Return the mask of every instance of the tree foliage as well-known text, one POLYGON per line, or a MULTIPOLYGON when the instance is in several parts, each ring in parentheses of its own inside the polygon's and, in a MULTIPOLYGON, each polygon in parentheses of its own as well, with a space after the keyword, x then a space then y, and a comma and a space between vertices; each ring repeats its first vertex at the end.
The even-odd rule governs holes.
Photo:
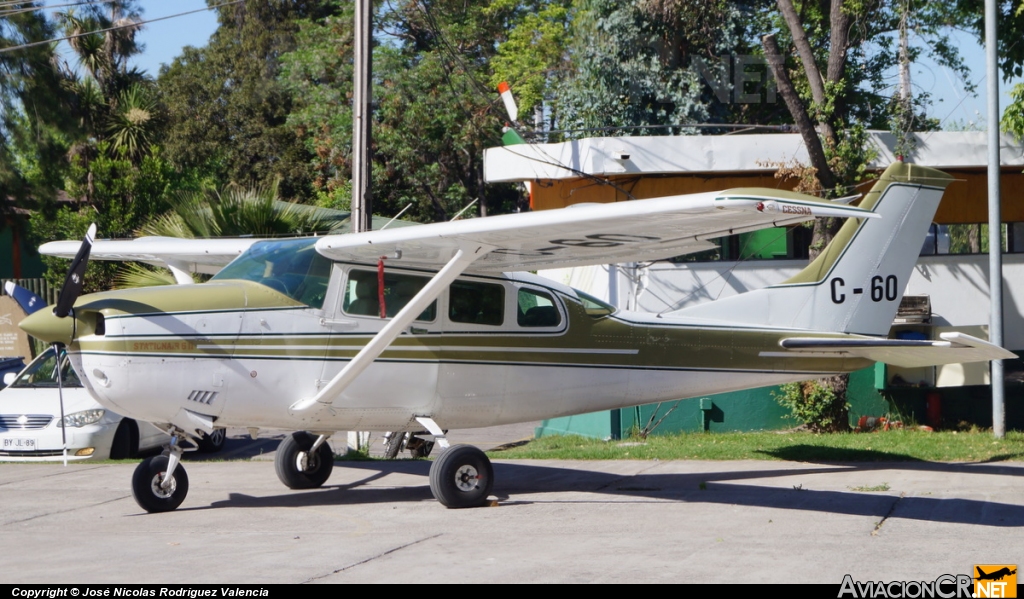
MULTIPOLYGON (((38 243, 59 239, 80 239, 85 233, 90 223, 96 223, 100 238, 129 238, 149 215, 166 209, 168 197, 172 189, 186 188, 194 184, 175 171, 161 155, 158 149, 153 149, 138 160, 131 159, 124 150, 117 156, 109 150, 109 142, 99 142, 97 155, 87 163, 81 156, 72 159, 66 182, 67 195, 71 198, 89 198, 88 203, 71 202, 62 205, 50 204, 42 207, 30 217, 33 238, 38 243)), ((99 291, 111 288, 117 267, 115 263, 92 261, 87 272, 85 292, 99 291)), ((46 279, 56 285, 62 284, 68 265, 65 259, 43 258, 48 267, 46 279)))
POLYGON ((280 177, 281 194, 288 198, 309 196, 311 187, 310 155, 287 122, 292 106, 291 96, 277 80, 281 55, 295 49, 300 20, 321 18, 338 11, 338 3, 313 0, 271 0, 235 4, 218 9, 219 27, 204 48, 187 47, 173 63, 161 71, 158 81, 161 99, 168 109, 168 126, 164 142, 169 160, 179 168, 202 169, 220 182, 269 184, 280 177))
MULTIPOLYGON (((61 169, 67 148, 67 137, 64 132, 75 127, 67 112, 67 98, 60 73, 53 68, 54 52, 50 45, 39 45, 0 54, 0 198, 8 201, 0 202, 0 216, 10 216, 10 206, 32 207, 36 200, 53 198, 61 184, 61 169)), ((43 41, 54 37, 56 29, 41 11, 24 11, 0 16, 0 47, 9 47, 43 41)), ((6 226, 7 220, 0 217, 0 228, 6 226)))
MULTIPOLYGON (((719 0, 709 2, 693 0, 646 0, 634 3, 624 3, 611 0, 576 0, 572 24, 572 38, 568 50, 569 63, 567 76, 558 85, 556 106, 560 128, 592 130, 596 128, 653 125, 679 125, 708 122, 729 113, 734 107, 725 102, 712 103, 711 90, 701 78, 700 68, 694 68, 695 60, 717 70, 722 56, 749 54, 749 45, 744 35, 742 3, 719 0)), ((644 134, 644 130, 633 130, 629 134, 644 134)), ((651 134, 664 134, 665 130, 652 130, 651 134)))
MULTIPOLYGON (((529 3, 513 3, 507 8, 481 0, 438 0, 427 2, 400 0, 382 5, 375 21, 380 40, 373 57, 375 111, 373 125, 373 212, 394 215, 411 203, 410 217, 422 221, 446 220, 474 200, 481 200, 488 212, 516 210, 519 196, 511 186, 484 185, 482 167, 483 149, 500 144, 501 115, 490 80, 489 64, 516 19, 523 16, 529 3)), ((295 107, 288 121, 315 159, 314 188, 323 204, 344 209, 350 192, 351 154, 351 17, 345 16, 303 22, 300 35, 303 46, 284 56, 281 82, 293 95, 295 107), (328 118, 324 102, 336 102, 328 118)))

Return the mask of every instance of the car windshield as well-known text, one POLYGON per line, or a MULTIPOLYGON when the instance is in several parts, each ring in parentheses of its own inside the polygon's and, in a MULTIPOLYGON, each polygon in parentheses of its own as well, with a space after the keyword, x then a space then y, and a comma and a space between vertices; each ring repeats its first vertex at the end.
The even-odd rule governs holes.
MULTIPOLYGON (((9 388, 56 388, 58 384, 56 364, 54 349, 50 348, 40 355, 23 370, 9 388)), ((82 385, 77 375, 71 366, 70 361, 65 353, 61 350, 61 368, 60 372, 64 387, 81 387, 82 385)))
POLYGON ((210 280, 242 279, 258 283, 314 308, 322 308, 329 281, 331 262, 315 250, 315 238, 293 239, 257 242, 210 280))

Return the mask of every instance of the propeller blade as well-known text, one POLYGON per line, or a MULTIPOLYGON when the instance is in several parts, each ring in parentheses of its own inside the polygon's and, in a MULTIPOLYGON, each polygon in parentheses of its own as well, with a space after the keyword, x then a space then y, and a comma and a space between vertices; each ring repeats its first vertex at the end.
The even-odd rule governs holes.
POLYGON ((81 292, 84 281, 84 274, 88 264, 89 255, 96 232, 96 224, 91 224, 77 254, 71 264, 66 278, 61 290, 53 312, 56 317, 63 318, 69 315, 74 304, 81 292))
POLYGON ((42 308, 46 305, 43 299, 27 289, 9 281, 4 286, 6 293, 15 300, 27 315, 32 313, 42 308))
POLYGON ((498 84, 498 89, 507 111, 510 119, 513 123, 517 121, 518 113, 518 108, 509 86, 508 83, 504 81, 498 84))

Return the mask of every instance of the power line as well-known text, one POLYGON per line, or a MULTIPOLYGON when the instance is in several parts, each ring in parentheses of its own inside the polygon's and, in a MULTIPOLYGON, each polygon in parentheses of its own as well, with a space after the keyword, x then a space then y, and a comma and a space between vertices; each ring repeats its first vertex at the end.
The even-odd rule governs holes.
POLYGON ((243 3, 247 0, 233 0, 204 8, 142 21, 136 21, 126 24, 72 35, 58 38, 3 48, 0 48, 0 54, 22 49, 48 44, 111 31, 127 28, 134 28, 147 24, 179 17, 187 15, 206 11, 237 4, 243 3))
POLYGON ((4 17, 31 12, 41 11, 50 9, 91 5, 112 3, 118 0, 85 0, 81 2, 55 5, 36 5, 26 8, 15 8, 21 4, 26 4, 26 2, 17 2, 8 4, 0 3, 0 17, 4 17))

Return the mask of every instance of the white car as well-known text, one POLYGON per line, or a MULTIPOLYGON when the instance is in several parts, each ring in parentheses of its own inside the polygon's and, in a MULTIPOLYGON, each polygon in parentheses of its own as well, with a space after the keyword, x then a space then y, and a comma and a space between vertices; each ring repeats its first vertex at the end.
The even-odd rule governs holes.
MULTIPOLYGON (((0 461, 53 461, 62 459, 63 451, 61 415, 54 350, 50 348, 35 359, 17 375, 10 374, 6 376, 8 386, 0 392, 0 461)), ((62 352, 61 375, 63 384, 64 418, 69 460, 125 459, 135 457, 138 453, 157 449, 167 443, 168 435, 150 424, 129 419, 105 409, 91 397, 62 352)), ((224 429, 217 429, 199 443, 200 451, 211 452, 221 450, 225 441, 224 429)))

